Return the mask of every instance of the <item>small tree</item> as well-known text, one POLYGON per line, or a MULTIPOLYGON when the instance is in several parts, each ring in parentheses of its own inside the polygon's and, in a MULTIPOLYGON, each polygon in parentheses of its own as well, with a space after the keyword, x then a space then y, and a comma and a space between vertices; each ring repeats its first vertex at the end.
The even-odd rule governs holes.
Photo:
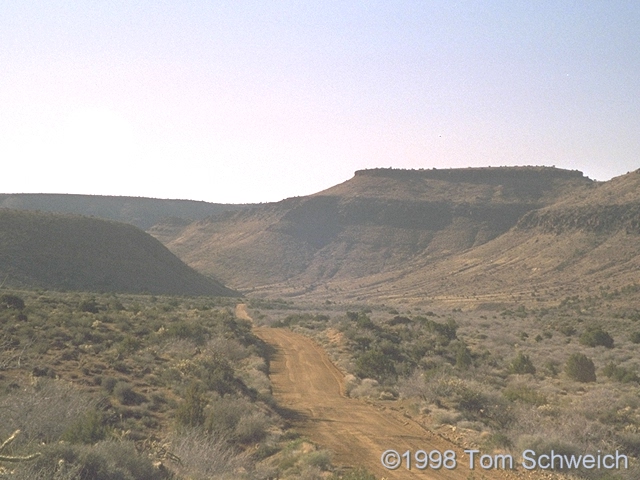
POLYGON ((460 369, 465 369, 469 368, 472 364, 473 360, 470 352, 466 345, 462 343, 458 345, 456 356, 456 362, 455 366, 460 369))
POLYGON ((201 385, 196 382, 192 382, 187 388, 184 400, 178 408, 176 412, 176 420, 179 425, 187 427, 194 427, 202 425, 205 420, 205 408, 207 404, 207 398, 201 385))
POLYGON ((23 299, 15 295, 8 294, 4 294, 0 296, 0 309, 4 308, 5 309, 15 309, 21 311, 25 308, 25 304, 23 299))
POLYGON ((107 430, 104 424, 103 415, 97 410, 91 409, 83 416, 77 419, 62 435, 62 440, 74 443, 94 444, 106 437, 107 430))
POLYGON ((388 379, 395 379, 397 375, 394 364, 384 353, 377 349, 373 349, 361 354, 356 361, 356 374, 361 378, 372 378, 381 381, 388 379))
POLYGON ((580 353, 575 353, 570 356, 565 366, 565 372, 569 378, 576 381, 585 383, 590 382, 595 382, 596 380, 595 367, 592 360, 580 353))
POLYGON ((519 352, 515 359, 511 363, 509 366, 510 373, 517 374, 535 374, 536 370, 528 355, 519 352))
POLYGON ((591 346, 589 347, 603 346, 607 348, 613 348, 614 344, 614 341, 610 334, 598 326, 587 329, 580 337, 579 342, 584 345, 591 346))

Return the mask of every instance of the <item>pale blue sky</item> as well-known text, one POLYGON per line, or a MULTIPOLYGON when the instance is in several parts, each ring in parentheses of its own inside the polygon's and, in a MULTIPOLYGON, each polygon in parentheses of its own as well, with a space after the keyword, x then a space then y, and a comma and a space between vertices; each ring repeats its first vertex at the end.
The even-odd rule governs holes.
POLYGON ((0 192, 42 192, 126 195, 197 199, 218 202, 261 202, 314 193, 350 178, 356 169, 380 167, 419 168, 541 164, 580 170, 601 181, 640 167, 640 1, 316 1, 22 1, 4 0, 0 8, 0 192))

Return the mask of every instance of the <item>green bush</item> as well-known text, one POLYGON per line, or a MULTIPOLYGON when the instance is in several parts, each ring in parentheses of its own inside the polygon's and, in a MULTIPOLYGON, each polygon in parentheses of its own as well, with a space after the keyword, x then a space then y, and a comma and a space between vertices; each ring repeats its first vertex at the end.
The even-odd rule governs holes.
POLYGON ((539 406, 547 404, 547 400, 546 396, 525 385, 513 385, 507 387, 503 392, 504 397, 511 401, 521 401, 528 404, 539 406))
POLYGON ((70 426, 62 435, 61 440, 73 443, 93 444, 106 438, 106 429, 103 421, 103 417, 102 413, 96 410, 90 410, 82 417, 70 426))
POLYGON ((528 355, 519 352, 515 359, 510 363, 509 368, 509 372, 515 374, 535 374, 536 370, 528 355))
POLYGON ((176 411, 176 421, 180 426, 189 427, 196 427, 204 424, 205 418, 205 408, 207 404, 207 398, 203 389, 200 384, 195 382, 190 384, 185 393, 184 400, 179 406, 176 411))
POLYGON ((457 368, 464 369, 469 368, 472 364, 472 359, 471 354, 468 348, 464 344, 460 344, 457 349, 456 356, 456 361, 455 365, 457 368))
POLYGON ((130 335, 126 335, 117 347, 118 352, 123 355, 130 354, 134 352, 140 348, 143 342, 138 338, 134 337, 130 335))
POLYGON ((576 353, 570 356, 565 365, 565 372, 569 378, 576 381, 585 383, 590 382, 595 382, 596 378, 595 367, 592 360, 587 357, 584 354, 576 353))
POLYGON ((79 310, 83 312, 94 313, 99 313, 100 309, 99 306, 96 301, 95 298, 89 298, 91 299, 86 299, 80 302, 79 306, 79 310))
POLYGON ((236 380, 233 369, 227 360, 221 356, 215 355, 201 362, 197 374, 208 390, 215 391, 221 395, 235 392, 238 386, 236 380))
POLYGON ((630 341, 635 344, 640 344, 640 332, 632 332, 630 336, 630 341))
POLYGON ((420 319, 426 326, 428 330, 436 334, 440 339, 442 344, 446 346, 449 342, 457 338, 457 332, 458 326, 454 319, 449 318, 445 324, 441 323, 420 317, 420 319))
POLYGON ((591 346, 589 347, 603 346, 607 348, 613 348, 614 344, 614 341, 610 334, 598 326, 587 329, 580 337, 579 342, 584 345, 591 346))
POLYGON ((269 423, 267 417, 260 412, 254 412, 253 414, 247 415, 241 417, 235 429, 234 436, 240 443, 246 444, 259 442, 266 436, 269 423))
POLYGON ((488 400, 484 394, 471 388, 463 388, 458 392, 457 399, 457 408, 461 411, 476 414, 481 413, 484 409, 488 401, 488 400))
POLYGON ((207 332, 203 325, 190 323, 180 319, 179 321, 168 326, 166 330, 166 335, 184 339, 190 339, 199 345, 203 345, 207 339, 207 332))
POLYGON ((610 363, 605 366, 603 370, 603 374, 607 377, 618 381, 624 383, 635 382, 639 382, 640 380, 636 373, 623 367, 617 366, 613 363, 610 363))
POLYGON ((396 378, 397 376, 394 364, 384 353, 379 350, 370 350, 361 354, 357 359, 355 373, 361 378, 372 378, 379 381, 383 381, 396 378))
POLYGON ((22 298, 15 295, 8 294, 4 294, 0 296, 0 309, 15 309, 21 311, 25 308, 25 303, 22 298))
POLYGON ((308 453, 302 460, 304 464, 316 467, 323 471, 327 471, 330 467, 331 463, 331 459, 329 454, 326 450, 321 450, 308 453))
POLYGON ((117 379, 113 377, 107 376, 108 377, 103 377, 101 380, 101 385, 104 389, 106 392, 110 394, 114 392, 114 387, 118 384, 118 380, 117 379))
POLYGON ((209 433, 213 433, 218 435, 229 436, 234 431, 242 416, 250 411, 250 405, 243 399, 231 396, 227 396, 219 398, 212 402, 211 407, 211 412, 207 417, 204 426, 205 430, 209 433))
POLYGON ((97 480, 131 480, 135 479, 156 480, 167 478, 162 470, 154 468, 151 459, 144 455, 138 454, 132 442, 101 441, 94 445, 74 445, 63 443, 47 445, 41 448, 41 454, 35 461, 16 464, 12 467, 13 471, 10 478, 18 480, 54 478, 58 479, 97 480))
POLYGON ((115 396, 121 404, 126 405, 138 405, 146 400, 144 396, 134 391, 133 386, 126 382, 119 382, 114 386, 113 392, 115 396))
POLYGON ((375 325, 372 321, 366 314, 365 312, 358 312, 360 313, 352 312, 347 312, 347 316, 350 320, 354 322, 358 328, 366 329, 370 330, 375 329, 375 325))

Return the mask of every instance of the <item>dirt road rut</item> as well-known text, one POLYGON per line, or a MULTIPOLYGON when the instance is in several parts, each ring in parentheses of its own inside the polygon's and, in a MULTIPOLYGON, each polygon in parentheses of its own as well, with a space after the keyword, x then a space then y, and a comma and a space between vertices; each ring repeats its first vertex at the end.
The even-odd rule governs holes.
POLYGON ((468 470, 469 459, 461 448, 430 432, 400 413, 387 407, 378 407, 344 396, 343 375, 331 362, 322 348, 306 337, 284 329, 259 327, 254 329, 256 335, 276 348, 276 353, 271 363, 271 379, 275 397, 279 404, 297 413, 296 428, 304 435, 333 453, 333 463, 337 465, 363 466, 381 479, 456 479, 465 480, 469 478, 505 479, 516 477, 513 473, 495 470, 468 470), (404 466, 394 470, 388 470, 382 467, 380 458, 383 452, 391 448, 399 452, 422 450, 455 450, 458 466, 452 470, 406 470, 404 466))

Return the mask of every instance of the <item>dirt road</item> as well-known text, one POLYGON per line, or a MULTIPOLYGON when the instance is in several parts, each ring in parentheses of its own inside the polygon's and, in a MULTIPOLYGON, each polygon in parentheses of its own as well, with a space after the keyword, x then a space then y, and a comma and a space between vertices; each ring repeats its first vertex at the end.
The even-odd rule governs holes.
POLYGON ((277 352, 271 363, 271 379, 275 397, 280 405, 297 412, 296 428, 304 435, 333 453, 333 463, 337 465, 363 466, 381 479, 448 479, 491 478, 496 479, 517 478, 510 472, 495 470, 469 469, 469 459, 462 449, 425 429, 400 413, 386 407, 378 407, 344 396, 343 375, 331 362, 322 348, 308 338, 284 329, 258 327, 253 330, 262 339, 276 348, 277 352), (401 454, 408 450, 414 452, 419 449, 444 451, 455 450, 458 468, 451 470, 406 470, 404 464, 396 470, 388 470, 382 467, 380 458, 383 452, 389 449, 396 450, 401 454))

